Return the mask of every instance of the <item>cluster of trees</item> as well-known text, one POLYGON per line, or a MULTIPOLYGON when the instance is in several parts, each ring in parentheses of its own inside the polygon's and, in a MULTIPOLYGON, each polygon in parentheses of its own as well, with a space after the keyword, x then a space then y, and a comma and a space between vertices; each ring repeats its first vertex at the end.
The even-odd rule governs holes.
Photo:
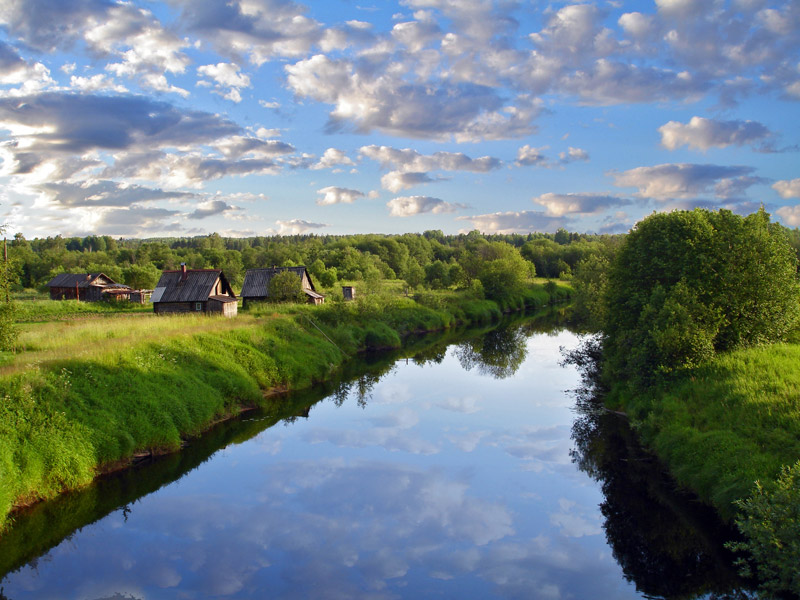
POLYGON ((241 286, 246 270, 252 268, 305 265, 316 282, 329 289, 341 281, 359 281, 368 292, 376 288, 381 280, 403 279, 412 289, 422 287, 433 289, 474 286, 478 280, 489 298, 512 294, 530 276, 569 278, 579 262, 618 242, 616 237, 575 234, 560 230, 556 234, 504 235, 485 236, 476 231, 467 234, 445 235, 440 231, 427 231, 421 234, 386 235, 314 236, 224 238, 216 234, 201 237, 139 240, 94 236, 69 238, 55 237, 27 240, 19 233, 10 242, 11 281, 20 289, 41 288, 59 272, 102 272, 115 280, 137 288, 153 288, 162 270, 176 269, 184 262, 191 268, 220 268, 235 288, 241 286))
POLYGON ((727 210, 713 211, 701 209, 654 214, 641 221, 623 240, 616 252, 594 254, 576 268, 575 284, 579 310, 591 315, 595 328, 603 332, 604 355, 608 374, 613 378, 645 384, 664 374, 699 364, 719 352, 782 339, 797 326, 800 315, 800 293, 797 252, 791 241, 797 235, 770 221, 769 215, 763 209, 744 218, 727 210))

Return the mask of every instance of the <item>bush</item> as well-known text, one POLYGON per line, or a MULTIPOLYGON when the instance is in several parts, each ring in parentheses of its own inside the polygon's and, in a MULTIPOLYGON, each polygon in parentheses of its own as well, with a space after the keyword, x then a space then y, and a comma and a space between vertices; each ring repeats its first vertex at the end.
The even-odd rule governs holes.
MULTIPOLYGON (((746 539, 740 542, 727 545, 733 550, 748 553, 756 566, 756 574, 761 582, 761 588, 769 598, 787 592, 797 594, 800 589, 800 496, 800 460, 792 466, 785 466, 777 480, 767 485, 757 483, 752 497, 736 502, 742 513, 736 520, 737 526, 746 539)), ((739 561, 743 576, 752 576, 750 565, 743 559, 739 561)))

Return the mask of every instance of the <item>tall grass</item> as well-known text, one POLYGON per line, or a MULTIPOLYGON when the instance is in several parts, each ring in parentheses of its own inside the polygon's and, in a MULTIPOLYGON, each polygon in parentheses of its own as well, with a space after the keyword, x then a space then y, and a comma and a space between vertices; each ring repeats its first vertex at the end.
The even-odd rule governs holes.
POLYGON ((646 397, 619 395, 615 404, 629 412, 646 443, 665 461, 680 483, 696 491, 701 498, 716 507, 725 518, 730 519, 736 514, 735 502, 752 494, 756 480, 767 481, 775 479, 784 465, 794 464, 800 456, 800 357, 800 344, 776 344, 719 355, 714 361, 685 375, 682 379, 657 389, 646 397))

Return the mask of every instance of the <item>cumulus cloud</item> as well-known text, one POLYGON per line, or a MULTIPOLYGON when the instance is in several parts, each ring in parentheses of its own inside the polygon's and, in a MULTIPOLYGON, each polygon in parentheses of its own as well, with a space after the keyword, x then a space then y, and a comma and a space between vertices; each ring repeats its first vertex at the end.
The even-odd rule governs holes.
POLYGON ((325 151, 321 159, 315 164, 311 166, 311 169, 317 170, 321 169, 332 168, 343 166, 353 166, 355 163, 347 155, 344 151, 334 148, 328 148, 325 151))
POLYGON ((675 150, 684 145, 692 149, 705 151, 713 147, 722 148, 732 145, 740 146, 753 144, 769 138, 772 134, 763 124, 753 121, 720 121, 694 116, 686 125, 677 121, 671 121, 659 128, 662 146, 670 150, 675 150))
POLYGON ((210 200, 199 204, 193 212, 187 215, 187 218, 196 220, 203 219, 213 216, 233 211, 240 210, 240 209, 227 203, 223 200, 210 200))
POLYGON ((516 162, 514 163, 518 166, 538 166, 547 164, 547 158, 543 153, 544 150, 548 150, 549 146, 545 146, 538 148, 531 147, 530 145, 525 145, 518 149, 516 162))
POLYGON ((739 191, 760 180, 749 176, 756 170, 750 167, 736 166, 703 165, 682 163, 680 164, 664 164, 651 167, 640 167, 619 173, 612 174, 617 187, 635 187, 639 189, 637 196, 656 200, 679 199, 687 199, 709 193, 714 189, 722 191, 736 180, 740 181, 739 191))
POLYGON ((463 153, 437 152, 431 155, 424 155, 412 149, 398 149, 386 146, 372 146, 360 147, 360 154, 380 163, 382 167, 404 172, 423 172, 436 170, 477 172, 483 173, 498 169, 501 165, 499 159, 488 156, 473 159, 463 153))
POLYGON ((426 173, 418 172, 405 172, 393 171, 381 177, 381 186, 385 189, 395 193, 405 189, 432 182, 436 180, 426 173))
POLYGON ((183 192, 167 191, 136 185, 132 185, 105 180, 76 183, 64 182, 49 182, 38 185, 34 189, 40 191, 49 204, 63 208, 72 207, 121 207, 163 200, 177 200, 191 198, 194 194, 183 192))
POLYGON ((294 219, 290 220, 277 220, 276 223, 278 226, 277 235, 299 235, 313 229, 317 229, 327 227, 327 224, 310 222, 300 219, 294 219))
POLYGON ((249 76, 240 72, 240 67, 233 63, 217 63, 198 67, 197 71, 199 75, 206 77, 213 82, 200 81, 197 85, 212 85, 216 93, 233 102, 238 103, 242 100, 240 92, 241 88, 247 88, 251 87, 251 81, 249 76))
POLYGON ((546 215, 553 217, 560 217, 570 214, 585 214, 598 213, 614 207, 630 204, 629 200, 613 196, 577 193, 571 194, 564 194, 546 193, 532 199, 533 202, 546 208, 546 215))
POLYGON ((488 234, 494 233, 501 234, 526 233, 537 231, 554 232, 559 228, 567 225, 568 221, 563 217, 551 216, 539 211, 521 211, 517 212, 500 212, 478 215, 457 217, 457 220, 468 221, 472 223, 473 228, 488 234))
POLYGON ((407 217, 425 213, 441 214, 442 213, 451 213, 467 207, 462 204, 449 203, 437 198, 422 196, 412 196, 408 197, 398 197, 391 200, 387 204, 390 216, 395 217, 407 217))
POLYGON ((790 206, 783 206, 778 208, 775 213, 780 216, 785 224, 790 227, 800 227, 800 205, 792 205, 790 206))
POLYGON ((271 0, 267 2, 251 2, 247 0, 233 0, 222 3, 196 2, 192 0, 174 0, 182 9, 180 20, 186 29, 210 41, 220 54, 234 58, 247 57, 252 64, 260 65, 276 57, 296 57, 304 55, 322 39, 323 31, 319 23, 304 14, 307 9, 290 0, 271 0))
POLYGON ((325 206, 344 203, 351 204, 356 200, 365 196, 363 192, 351 189, 331 186, 320 189, 316 192, 322 196, 316 203, 321 206, 325 206))
POLYGON ((319 54, 286 67, 288 85, 297 96, 309 98, 335 106, 330 113, 329 127, 333 129, 350 126, 363 133, 375 130, 394 135, 427 139, 443 139, 453 138, 459 141, 486 139, 504 139, 529 134, 534 131, 531 122, 540 112, 540 100, 521 95, 512 105, 507 105, 494 88, 469 82, 452 83, 446 80, 431 82, 410 80, 398 69, 360 71, 355 64, 344 59, 335 59, 319 54))
POLYGON ((781 197, 785 199, 794 198, 800 198, 800 178, 790 180, 782 180, 778 181, 771 186, 775 189, 781 197))
POLYGON ((18 85, 22 87, 7 91, 0 91, 0 96, 18 96, 37 92, 54 84, 54 80, 50 77, 50 73, 46 66, 41 63, 32 63, 23 59, 13 47, 0 40, 0 85, 18 85))
POLYGON ((52 3, 45 0, 33 0, 24 2, 7 3, 0 13, 0 23, 5 24, 9 31, 30 46, 42 52, 51 52, 57 49, 71 50, 80 41, 97 57, 118 59, 106 65, 106 69, 119 76, 136 77, 142 85, 165 91, 183 91, 165 83, 164 73, 183 73, 190 61, 183 51, 188 43, 164 27, 150 11, 137 7, 131 3, 114 3, 103 0, 83 0, 79 2, 66 2, 52 3))
POLYGON ((559 160, 561 164, 566 164, 577 161, 589 161, 589 155, 587 151, 583 149, 574 147, 569 147, 567 151, 559 153, 559 160))
POLYGON ((497 169, 501 166, 500 160, 489 156, 485 156, 474 159, 462 153, 439 152, 429 155, 424 155, 412 149, 399 149, 386 146, 372 146, 363 146, 360 150, 360 156, 379 162, 382 168, 391 168, 390 172, 383 176, 381 180, 383 188, 395 193, 414 186, 432 182, 437 180, 428 174, 432 171, 462 171, 480 173, 485 173, 497 169))

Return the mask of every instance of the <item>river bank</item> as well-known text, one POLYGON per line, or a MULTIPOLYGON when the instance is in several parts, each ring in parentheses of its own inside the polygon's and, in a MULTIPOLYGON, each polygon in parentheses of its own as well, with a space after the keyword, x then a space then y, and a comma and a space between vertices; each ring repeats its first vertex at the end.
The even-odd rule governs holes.
POLYGON ((748 348, 718 355, 706 363, 651 387, 644 393, 621 381, 613 385, 603 401, 607 409, 626 415, 642 441, 666 466, 679 485, 695 494, 729 523, 735 523, 744 538, 730 546, 741 553, 743 572, 756 574, 768 596, 794 598, 800 596, 800 576, 796 568, 800 555, 800 384, 800 344, 785 343, 748 348))
POLYGON ((351 303, 331 303, 323 306, 259 307, 233 320, 198 317, 143 317, 116 323, 109 319, 65 324, 45 324, 46 334, 13 361, 6 361, 0 381, 0 483, 0 527, 4 526, 13 510, 85 485, 100 473, 129 464, 136 454, 177 452, 183 441, 246 409, 263 406, 270 391, 303 388, 332 377, 350 357, 369 349, 399 347, 404 338, 415 333, 444 330, 461 325, 493 322, 505 312, 543 306, 569 297, 570 288, 536 285, 503 305, 458 294, 427 294, 417 299, 373 296, 351 303))

